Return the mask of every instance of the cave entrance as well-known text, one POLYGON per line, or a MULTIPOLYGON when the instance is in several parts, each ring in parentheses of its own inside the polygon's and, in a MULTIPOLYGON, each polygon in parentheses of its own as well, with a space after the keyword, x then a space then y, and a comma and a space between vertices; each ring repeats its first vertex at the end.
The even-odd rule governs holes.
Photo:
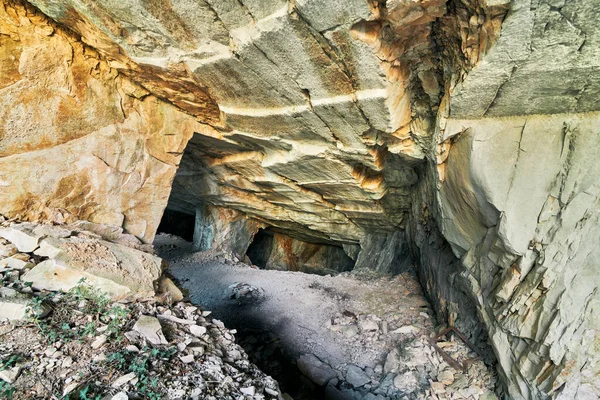
POLYGON ((354 267, 354 260, 348 256, 342 247, 326 243, 315 243, 300 240, 271 229, 259 229, 246 253, 252 263, 262 269, 294 271, 322 275, 335 275, 342 272, 351 271, 354 267))
POLYGON ((157 234, 164 233, 171 234, 180 237, 188 242, 192 242, 194 233, 195 220, 195 216, 193 215, 170 209, 166 209, 159 225, 157 229, 157 234))

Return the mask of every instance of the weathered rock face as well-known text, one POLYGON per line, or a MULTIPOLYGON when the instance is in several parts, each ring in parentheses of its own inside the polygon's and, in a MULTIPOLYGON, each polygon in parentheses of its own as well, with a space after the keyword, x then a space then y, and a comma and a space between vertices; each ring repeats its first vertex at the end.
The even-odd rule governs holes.
MULTIPOLYGON (((128 0, 122 1, 29 0, 39 11, 26 3, 4 0, 0 12, 0 213, 27 219, 84 219, 121 228, 147 242, 151 241, 165 206, 196 217, 195 247, 228 250, 243 256, 259 228, 269 227, 293 237, 288 240, 341 246, 358 267, 393 274, 418 263, 422 282, 442 315, 449 318, 478 343, 492 343, 510 398, 598 398, 597 302, 598 187, 596 183, 600 95, 600 32, 597 0, 510 0, 334 1, 325 0, 163 1, 128 0)), ((267 259, 289 254, 276 245, 267 259)))
POLYGON ((262 268, 280 270, 300 271, 324 275, 353 270, 354 261, 346 254, 341 246, 336 246, 312 243, 301 241, 280 233, 261 230, 255 235, 254 240, 248 249, 247 254, 252 262, 262 268))
POLYGON ((137 86, 113 68, 94 50, 29 6, 5 1, 0 10, 0 59, 2 73, 0 80, 0 213, 25 219, 75 220, 80 219, 121 227, 148 242, 152 241, 168 197, 171 183, 186 143, 199 123, 195 119, 137 86))
POLYGON ((418 198, 423 202, 414 204, 411 230, 421 259, 423 276, 430 293, 435 293, 440 308, 458 315, 457 324, 473 330, 476 322, 473 306, 486 327, 511 398, 596 398, 600 393, 596 349, 598 323, 597 314, 597 257, 598 167, 591 154, 599 148, 597 91, 600 84, 598 46, 599 32, 587 18, 598 18, 598 11, 586 11, 592 2, 575 1, 564 3, 540 2, 535 8, 528 2, 516 1, 503 24, 501 37, 485 58, 470 71, 463 80, 450 90, 439 112, 435 137, 437 157, 421 186, 418 198), (440 235, 448 241, 453 257, 440 235))
POLYGON ((582 115, 526 116, 503 119, 484 119, 468 122, 469 128, 451 145, 439 194, 441 230, 465 268, 459 274, 466 290, 473 295, 497 352, 501 371, 510 377, 511 391, 529 398, 539 398, 562 387, 562 398, 584 398, 598 389, 595 377, 599 368, 590 359, 598 356, 588 351, 598 339, 597 301, 596 292, 600 282, 597 276, 599 231, 598 226, 599 211, 597 178, 600 168, 593 158, 600 145, 599 127, 600 113, 582 115), (535 377, 535 386, 529 383, 535 377))

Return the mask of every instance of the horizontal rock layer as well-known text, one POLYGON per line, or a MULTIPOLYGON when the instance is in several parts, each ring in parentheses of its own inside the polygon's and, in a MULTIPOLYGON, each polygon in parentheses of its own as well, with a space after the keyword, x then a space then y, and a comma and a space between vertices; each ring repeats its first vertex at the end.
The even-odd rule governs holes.
POLYGON ((121 228, 146 242, 151 242, 165 207, 196 216, 201 236, 220 246, 233 231, 245 247, 259 227, 269 227, 298 239, 341 246, 359 267, 394 273, 410 264, 407 247, 421 264, 421 280, 442 312, 482 344, 489 335, 510 398, 579 398, 599 396, 600 388, 594 378, 600 357, 594 347, 597 328, 595 263, 597 197, 594 154, 598 147, 600 35, 597 0, 492 0, 352 1, 305 0, 162 2, 127 0, 119 4, 106 0, 96 2, 31 0, 36 9, 18 0, 4 0, 0 9, 0 198, 0 214, 26 219, 87 220, 121 228), (209 204, 221 208, 209 224, 197 210, 209 204))

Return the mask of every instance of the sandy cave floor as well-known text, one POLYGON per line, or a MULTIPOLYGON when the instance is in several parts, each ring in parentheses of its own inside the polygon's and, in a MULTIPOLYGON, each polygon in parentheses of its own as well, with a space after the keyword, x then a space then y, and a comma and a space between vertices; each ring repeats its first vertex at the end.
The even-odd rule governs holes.
MULTIPOLYGON (((192 252, 190 243, 176 236, 159 234, 154 244, 160 256, 170 262, 168 271, 188 294, 191 302, 213 312, 214 317, 223 321, 228 327, 237 329, 239 342, 262 369, 280 381, 283 390, 293 395, 294 399, 327 397, 344 399, 429 398, 495 398, 491 392, 496 384, 495 375, 480 361, 473 364, 468 371, 458 371, 448 365, 429 344, 429 338, 436 334, 434 314, 415 276, 409 272, 394 277, 360 278, 347 273, 332 277, 285 271, 261 270, 238 261, 229 256, 212 252, 192 252), (304 354, 311 354, 332 367, 338 375, 325 391, 299 373, 292 361, 304 354), (354 366, 358 366, 369 380, 366 384, 356 377, 354 366)), ((451 338, 440 344, 457 359, 476 356, 459 342, 451 338)))

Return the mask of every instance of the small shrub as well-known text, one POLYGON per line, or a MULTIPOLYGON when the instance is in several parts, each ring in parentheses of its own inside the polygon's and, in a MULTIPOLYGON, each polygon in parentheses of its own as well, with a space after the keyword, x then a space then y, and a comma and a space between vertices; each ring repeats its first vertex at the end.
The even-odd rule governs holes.
MULTIPOLYGON (((0 399, 12 399, 14 394, 16 390, 10 383, 0 380, 0 399)), ((0 371, 12 368, 21 360, 21 356, 13 354, 6 359, 0 360, 0 371)))
POLYGON ((118 305, 111 305, 111 300, 107 295, 96 288, 88 284, 82 279, 78 284, 66 293, 59 293, 53 292, 45 293, 33 298, 28 309, 28 317, 33 321, 40 332, 50 344, 60 340, 67 342, 73 340, 81 340, 87 337, 96 335, 100 324, 106 324, 107 328, 105 332, 109 340, 121 340, 121 328, 127 319, 128 310, 118 305), (47 318, 39 318, 49 304, 53 310, 47 318), (82 324, 82 319, 87 316, 91 318, 88 322, 82 324))

